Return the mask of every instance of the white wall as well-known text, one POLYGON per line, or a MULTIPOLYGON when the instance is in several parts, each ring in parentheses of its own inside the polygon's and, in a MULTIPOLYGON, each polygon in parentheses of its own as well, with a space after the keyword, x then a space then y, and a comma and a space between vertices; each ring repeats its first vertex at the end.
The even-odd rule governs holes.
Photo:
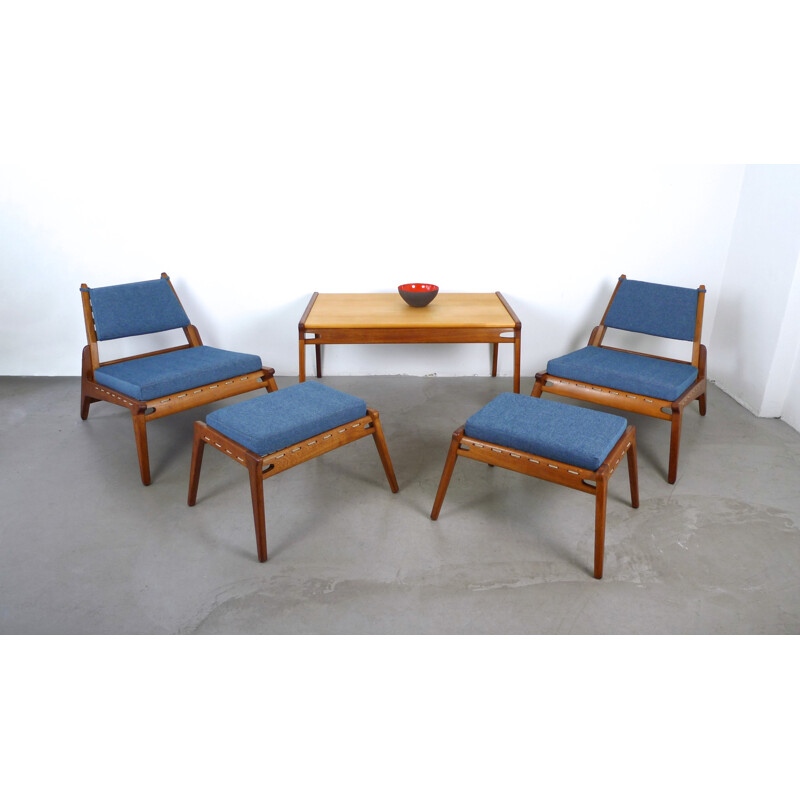
MULTIPOLYGON (((379 12, 367 3, 299 5, 293 12, 269 3, 261 18, 227 5, 224 17, 202 5, 146 4, 130 15, 110 4, 75 4, 43 14, 15 8, 16 26, 0 51, 2 72, 20 77, 2 86, 6 125, 0 127, 0 258, 2 266, 0 374, 77 374, 84 339, 77 287, 148 278, 167 270, 207 343, 256 352, 281 375, 297 372, 297 323, 312 291, 393 291, 398 283, 413 280, 435 281, 443 291, 503 291, 523 321, 523 372, 531 376, 553 353, 585 341, 618 274, 708 285, 711 326, 741 175, 741 167, 675 167, 644 159, 620 160, 614 133, 594 124, 585 136, 592 104, 575 106, 552 82, 531 80, 552 64, 546 46, 531 47, 531 31, 501 6, 488 17, 477 7, 454 15, 452 6, 435 3, 379 12), (594 148, 575 151, 574 142, 592 141, 594 148)), ((328 373, 484 374, 487 370, 488 346, 328 347, 328 373)), ((501 349, 500 372, 510 374, 512 354, 501 349)))
POLYGON ((795 429, 800 431, 800 348, 798 348, 794 363, 789 373, 789 377, 786 395, 782 410, 781 417, 784 421, 795 429))
MULTIPOLYGON (((169 275, 208 344, 256 352, 282 376, 297 373, 297 322, 313 291, 393 291, 398 282, 435 281, 445 291, 503 291, 523 321, 523 391, 550 356, 584 344, 618 275, 708 288, 705 339, 711 342, 710 374, 747 403, 747 391, 738 389, 732 340, 760 367, 768 347, 780 344, 780 363, 793 364, 790 317, 783 313, 773 330, 773 303, 767 295, 755 305, 770 330, 763 340, 737 339, 749 265, 762 243, 770 246, 781 296, 790 290, 794 273, 785 253, 798 226, 790 217, 791 187, 775 201, 787 228, 759 237, 759 207, 773 204, 768 178, 741 166, 666 163, 672 141, 721 140, 709 125, 725 112, 718 104, 700 126, 705 101, 696 105, 690 127, 679 122, 658 139, 669 113, 664 95, 651 95, 652 81, 698 83, 691 71, 691 46, 706 63, 702 36, 684 52, 683 73, 633 71, 612 45, 631 41, 605 12, 587 16, 579 30, 567 19, 556 19, 573 49, 567 51, 546 32, 554 20, 515 4, 493 5, 489 15, 478 5, 410 2, 396 8, 368 3, 227 4, 224 15, 210 6, 168 2, 139 4, 136 15, 108 3, 24 4, 2 14, 0 69, 0 96, 5 122, 0 128, 0 374, 76 375, 84 339, 78 287, 169 275), (714 332, 719 307, 723 326, 714 332)), ((328 347, 326 374, 487 374, 489 348, 478 345, 328 347)), ((770 394, 780 405, 788 392, 787 378, 771 383, 770 394)), ((648 42, 648 51, 672 51, 681 26, 667 42, 648 42)), ((501 348, 500 373, 511 374, 511 348, 501 348)))
POLYGON ((800 254, 800 165, 751 165, 746 169, 719 301, 719 308, 709 347, 710 370, 720 386, 753 412, 761 416, 781 416, 790 393, 790 380, 800 340, 800 274, 797 267, 800 254))
MULTIPOLYGON (((209 344, 257 352, 282 375, 297 373, 297 323, 312 291, 390 291, 406 280, 436 281, 443 291, 502 291, 523 321, 523 374, 532 375, 555 353, 582 344, 599 318, 618 274, 694 286, 705 282, 709 290, 708 326, 712 325, 741 172, 739 168, 695 167, 685 169, 623 166, 605 169, 546 167, 506 181, 486 200, 487 185, 477 186, 474 194, 439 187, 440 202, 450 210, 438 213, 438 227, 423 220, 398 224, 403 207, 426 201, 410 189, 382 198, 378 212, 353 193, 341 204, 296 211, 301 218, 265 236, 269 223, 254 220, 248 204, 257 194, 243 191, 224 208, 204 212, 192 226, 150 226, 140 217, 134 229, 125 229, 132 216, 121 205, 151 206, 151 196, 128 183, 98 196, 81 187, 101 177, 85 168, 83 184, 65 182, 73 197, 55 198, 20 178, 16 198, 27 195, 26 202, 5 202, 1 214, 4 279, 10 281, 0 322, 4 329, 0 368, 2 374, 76 374, 84 338, 78 288, 82 280, 95 286, 158 276, 162 269, 170 273, 192 317, 209 344), (331 234, 320 239, 313 232, 322 229, 331 234)), ((327 374, 485 374, 489 347, 474 345, 327 347, 327 374)), ((187 189, 182 195, 175 187, 172 201, 181 207, 197 200, 187 189)), ((511 347, 501 349, 500 372, 511 374, 511 347)), ((304 153, 295 150, 290 157, 301 161, 304 153)), ((289 181, 274 189, 276 198, 289 181)), ((157 166, 169 170, 166 157, 157 166)), ((214 205, 216 190, 206 199, 214 205)))

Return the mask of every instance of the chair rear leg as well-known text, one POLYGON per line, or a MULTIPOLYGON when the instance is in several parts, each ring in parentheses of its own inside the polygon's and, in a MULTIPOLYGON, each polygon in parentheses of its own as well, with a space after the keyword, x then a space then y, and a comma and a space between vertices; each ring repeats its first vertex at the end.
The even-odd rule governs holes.
POLYGON ((668 477, 668 483, 672 484, 676 482, 677 476, 677 469, 679 453, 682 422, 682 409, 673 406, 672 411, 671 428, 670 447, 668 477))
POLYGON ((631 446, 627 452, 627 461, 631 498, 631 504, 633 508, 639 508, 638 473, 638 462, 636 444, 635 431, 632 435, 631 446))
POLYGON ((541 397, 543 391, 544 385, 544 381, 537 376, 534 383, 531 393, 531 397, 541 397))
POLYGON ((596 484, 595 535, 594 574, 595 579, 601 579, 603 575, 605 530, 607 501, 607 481, 604 476, 598 476, 596 484))
POLYGON ((373 424, 373 438, 377 449, 388 481, 392 492, 397 493, 399 489, 395 474, 380 421, 378 412, 369 408, 368 412, 372 418, 373 424))
POLYGON ((458 449, 463 435, 463 427, 454 432, 448 453, 431 513, 430 518, 437 521, 443 502, 455 465, 458 453, 458 449))
POLYGON ((149 462, 149 457, 145 418, 144 414, 137 411, 132 411, 133 425, 142 482, 145 485, 150 485, 151 481, 149 462))
POLYGON ((81 398, 80 417, 84 420, 88 419, 89 407, 96 399, 87 396, 86 394, 82 393, 81 398))
POLYGON ((188 500, 188 505, 193 506, 196 504, 200 473, 201 469, 205 443, 202 437, 202 423, 196 421, 193 444, 190 473, 188 500))
POLYGON ((82 361, 81 390, 81 404, 80 415, 83 420, 88 419, 89 407, 91 403, 96 402, 96 398, 89 396, 87 390, 89 384, 87 377, 91 368, 91 360, 89 346, 83 348, 82 361))
POLYGON ((258 562, 267 562, 267 550, 263 484, 264 480, 260 460, 252 459, 247 464, 250 482, 252 504, 257 548, 258 562))
POLYGON ((706 411, 706 397, 707 381, 706 377, 707 373, 707 350, 705 346, 701 344, 700 348, 699 359, 699 373, 702 377, 704 381, 704 389, 703 394, 698 397, 700 415, 705 417, 706 411))

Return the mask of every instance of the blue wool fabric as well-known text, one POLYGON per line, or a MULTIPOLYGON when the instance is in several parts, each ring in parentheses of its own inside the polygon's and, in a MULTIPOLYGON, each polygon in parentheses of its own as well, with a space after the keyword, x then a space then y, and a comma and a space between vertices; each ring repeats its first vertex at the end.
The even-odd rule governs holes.
POLYGON ((89 289, 89 293, 98 340, 108 340, 180 328, 189 325, 190 321, 167 280, 159 279, 89 289))
POLYGON ((468 419, 465 425, 465 434, 469 437, 591 470, 597 470, 628 427, 626 419, 616 415, 554 401, 511 393, 502 393, 468 419))
POLYGON ((690 341, 694 339, 699 290, 625 279, 620 284, 610 308, 605 318, 605 325, 609 327, 673 339, 690 341))
POLYGON ((316 382, 304 382, 214 411, 207 416, 206 421, 209 426, 259 455, 269 454, 366 415, 366 403, 358 398, 316 382))
POLYGON ((151 400, 260 370, 263 365, 259 356, 223 350, 206 346, 198 346, 112 364, 98 368, 94 374, 95 381, 109 388, 139 400, 151 400))
POLYGON ((691 365, 650 357, 645 355, 623 352, 595 346, 587 347, 548 361, 547 372, 553 376, 670 401, 675 400, 694 383, 698 374, 697 369, 691 365))

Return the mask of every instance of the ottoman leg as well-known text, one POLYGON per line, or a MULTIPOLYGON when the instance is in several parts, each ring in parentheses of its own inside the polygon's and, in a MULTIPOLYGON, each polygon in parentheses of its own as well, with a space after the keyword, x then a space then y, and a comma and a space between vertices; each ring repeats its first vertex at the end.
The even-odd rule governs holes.
POLYGON ((258 557, 259 562, 267 562, 266 532, 264 502, 263 475, 261 467, 261 461, 256 459, 248 459, 247 465, 250 483, 253 513, 258 557))
POLYGON ((451 445, 448 453, 438 489, 431 514, 431 519, 437 520, 439 515, 448 486, 453 472, 457 457, 459 447, 464 431, 463 427, 455 431, 453 435, 451 445))
POLYGON ((372 409, 368 409, 368 413, 372 419, 373 425, 373 438, 392 492, 397 493, 399 489, 380 421, 378 412, 372 409))

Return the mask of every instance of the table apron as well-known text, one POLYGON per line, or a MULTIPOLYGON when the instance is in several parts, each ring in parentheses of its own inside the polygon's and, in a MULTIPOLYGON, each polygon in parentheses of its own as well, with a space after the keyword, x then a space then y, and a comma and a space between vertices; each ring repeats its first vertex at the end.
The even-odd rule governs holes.
POLYGON ((301 334, 300 340, 307 345, 374 343, 372 344, 417 343, 512 343, 520 336, 515 328, 430 329, 416 329, 356 328, 358 329, 336 330, 332 329, 318 330, 305 329, 301 334))

